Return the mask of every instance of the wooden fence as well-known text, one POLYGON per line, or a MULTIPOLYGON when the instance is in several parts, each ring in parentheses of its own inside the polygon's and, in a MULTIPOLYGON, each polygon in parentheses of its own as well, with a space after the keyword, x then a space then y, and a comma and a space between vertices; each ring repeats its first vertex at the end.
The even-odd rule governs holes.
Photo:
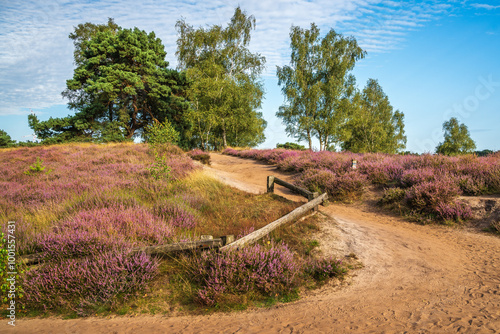
MULTIPOLYGON (((130 251, 133 253, 144 252, 151 255, 165 255, 168 253, 178 251, 218 248, 223 251, 232 249, 236 249, 256 242, 283 224, 290 222, 304 215, 310 210, 317 211, 319 204, 326 205, 328 197, 326 193, 320 195, 316 192, 312 192, 296 186, 273 176, 268 176, 267 181, 267 193, 274 193, 274 183, 283 186, 307 198, 308 202, 292 211, 279 219, 235 241, 233 235, 224 236, 217 238, 210 236, 202 236, 200 241, 181 242, 170 244, 135 248, 130 251)), ((32 254, 19 257, 20 262, 29 265, 37 264, 43 259, 42 254, 32 254)))

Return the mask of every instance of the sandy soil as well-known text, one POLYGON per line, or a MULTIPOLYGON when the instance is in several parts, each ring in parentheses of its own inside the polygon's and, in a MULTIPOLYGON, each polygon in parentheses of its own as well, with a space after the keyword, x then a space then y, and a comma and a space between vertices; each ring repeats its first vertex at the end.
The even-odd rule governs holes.
MULTIPOLYGON (((296 302, 265 309, 229 314, 216 314, 209 316, 173 317, 151 316, 78 319, 74 320, 48 319, 19 320, 14 330, 0 324, 0 332, 25 333, 500 333, 500 238, 471 231, 435 226, 422 226, 410 223, 363 204, 349 205, 332 204, 321 208, 321 213, 330 217, 324 223, 317 237, 325 254, 345 255, 354 252, 365 265, 363 269, 358 270, 348 286, 337 287, 327 286, 296 302)), ((264 192, 267 175, 280 175, 273 167, 249 160, 212 154, 213 165, 209 171, 230 184, 256 192, 264 192)), ((283 178, 290 178, 289 174, 279 176, 283 178)))

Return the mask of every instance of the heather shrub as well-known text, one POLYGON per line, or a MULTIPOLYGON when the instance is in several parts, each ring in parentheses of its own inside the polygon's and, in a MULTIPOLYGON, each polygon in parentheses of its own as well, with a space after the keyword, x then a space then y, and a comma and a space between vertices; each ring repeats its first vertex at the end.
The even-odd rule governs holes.
POLYGON ((292 252, 283 244, 272 244, 269 248, 259 245, 254 245, 238 250, 232 250, 220 253, 213 251, 206 252, 192 262, 191 272, 193 280, 199 287, 196 298, 199 303, 206 305, 215 305, 223 299, 226 294, 244 294, 250 292, 255 292, 265 296, 273 296, 277 294, 285 294, 290 292, 295 288, 300 268, 296 261, 292 252))
POLYGON ((309 261, 306 261, 304 265, 304 272, 311 277, 317 281, 321 282, 333 277, 342 277, 346 274, 347 270, 342 265, 342 261, 331 258, 324 258, 320 259, 309 259, 309 261))
POLYGON ((174 236, 174 229, 169 223, 152 214, 143 208, 124 207, 119 205, 79 211, 72 217, 57 224, 48 233, 44 233, 36 239, 35 250, 43 253, 45 258, 57 259, 86 256, 115 249, 127 249, 136 245, 159 244, 168 242, 174 236))
POLYGON ((121 300, 126 300, 140 291, 144 290, 148 283, 157 273, 158 261, 152 259, 147 255, 143 253, 128 255, 126 251, 114 251, 112 252, 96 253, 92 257, 81 259, 69 259, 54 263, 47 263, 26 272, 21 284, 25 292, 25 299, 23 303, 26 308, 33 310, 48 310, 61 309, 66 307, 85 316, 90 311, 98 306, 104 305, 113 307, 121 300))
POLYGON ((63 234, 51 233, 40 238, 35 246, 35 250, 42 254, 43 259, 48 260, 54 260, 58 261, 62 259, 83 257, 113 250, 124 249, 131 249, 130 244, 127 243, 123 237, 119 236, 112 238, 108 236, 103 236, 100 232, 83 230, 70 230, 63 234))
POLYGON ((425 182, 433 182, 436 178, 435 170, 431 168, 427 167, 426 168, 414 169, 405 170, 402 174, 400 180, 400 184, 404 187, 411 187, 414 185, 419 184, 425 182))
POLYGON ((236 150, 232 148, 227 148, 221 153, 234 156, 238 156, 239 151, 236 150))
POLYGON ((207 153, 199 149, 196 149, 189 151, 187 154, 190 158, 194 160, 199 161, 204 164, 209 165, 210 165, 210 155, 207 153))
POLYGON ((436 210, 439 205, 448 204, 452 202, 454 198, 460 194, 460 189, 457 184, 450 179, 443 179, 445 178, 430 182, 423 182, 415 185, 408 189, 406 198, 411 207, 423 212, 432 212, 436 210))
POLYGON ((355 171, 350 171, 340 176, 328 169, 309 169, 299 175, 296 181, 296 185, 303 187, 311 191, 320 193, 327 192, 333 200, 344 201, 354 200, 358 199, 362 196, 364 189, 367 184, 367 180, 365 176, 355 171))
POLYGON ((166 160, 166 164, 170 167, 170 177, 174 180, 179 180, 184 178, 194 171, 201 168, 194 165, 189 157, 187 157, 184 155, 178 156, 174 155, 170 155, 166 160))
POLYGON ((401 188, 397 187, 395 188, 389 188, 384 190, 384 194, 382 198, 380 199, 379 203, 384 205, 385 204, 391 204, 398 203, 404 200, 405 199, 406 191, 401 188))
POLYGON ((385 185, 401 178, 401 176, 403 173, 403 167, 399 162, 389 158, 383 158, 385 159, 372 161, 368 160, 361 160, 359 167, 360 172, 367 175, 368 180, 373 184, 385 185))
POLYGON ((154 208, 154 212, 160 217, 167 221, 170 226, 187 229, 191 229, 197 226, 197 220, 195 216, 189 208, 184 204, 180 201, 164 200, 157 203, 154 208))
POLYGON ((488 188, 483 180, 475 178, 470 175, 459 175, 458 178, 458 183, 461 190, 465 195, 476 196, 484 194, 488 192, 488 188))
POLYGON ((333 189, 333 185, 336 174, 330 170, 326 169, 311 169, 306 171, 299 175, 295 183, 296 185, 307 189, 313 192, 323 193, 329 190, 333 189))
POLYGON ((444 220, 460 221, 472 218, 472 212, 470 206, 463 202, 459 201, 455 201, 451 203, 444 203, 442 202, 437 204, 436 210, 440 218, 444 220))

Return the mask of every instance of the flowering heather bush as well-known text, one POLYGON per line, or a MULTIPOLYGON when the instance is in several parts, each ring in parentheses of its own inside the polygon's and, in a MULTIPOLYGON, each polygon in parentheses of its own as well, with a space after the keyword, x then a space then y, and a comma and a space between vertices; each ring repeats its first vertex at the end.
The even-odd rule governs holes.
POLYGON ((143 208, 127 208, 117 205, 113 206, 80 211, 70 219, 61 222, 54 227, 51 232, 42 235, 37 243, 36 248, 48 258, 59 259, 73 257, 80 257, 115 249, 128 248, 138 245, 157 244, 165 243, 173 237, 174 230, 172 226, 143 208))
POLYGON ((460 201, 456 201, 451 203, 438 203, 436 210, 439 215, 441 219, 445 220, 460 221, 472 218, 472 213, 471 208, 464 203, 460 201))
POLYGON ((314 259, 310 260, 304 264, 304 270, 306 274, 318 281, 323 281, 329 278, 334 277, 342 277, 347 271, 342 265, 342 261, 331 258, 327 259, 323 258, 324 259, 314 259))
POLYGON ((408 189, 406 198, 412 207, 423 212, 431 212, 436 210, 440 206, 451 203, 460 193, 459 186, 450 179, 442 179, 431 182, 423 182, 415 185, 408 189))
POLYGON ((167 159, 167 165, 171 168, 170 173, 171 177, 175 180, 178 180, 184 178, 199 167, 196 167, 191 160, 191 159, 185 156, 172 156, 167 159))
POLYGON ((436 178, 435 170, 429 167, 425 167, 420 169, 413 169, 405 170, 402 174, 400 180, 400 184, 404 187, 411 187, 414 185, 419 184, 425 182, 433 182, 436 178))
POLYGON ((267 161, 275 164, 280 170, 299 173, 297 184, 310 190, 322 192, 326 191, 337 200, 355 199, 360 197, 364 185, 369 183, 385 186, 399 186, 398 190, 389 191, 380 202, 384 204, 392 204, 399 201, 401 205, 406 204, 411 209, 424 213, 432 213, 443 219, 448 219, 454 210, 460 213, 458 216, 465 218, 469 216, 462 204, 455 204, 456 197, 462 193, 466 195, 500 194, 500 155, 495 154, 484 157, 477 157, 473 155, 455 157, 427 154, 418 156, 414 155, 360 154, 346 153, 279 150, 257 150, 240 151, 229 149, 223 153, 236 156, 263 159, 273 156, 267 161), (358 163, 358 170, 351 170, 351 162, 354 158, 358 163), (404 191, 406 200, 399 199, 404 191), (439 206, 441 211, 436 211, 439 206))
POLYGON ((25 307, 31 309, 55 309, 67 307, 84 314, 90 309, 99 305, 114 305, 119 299, 126 299, 146 287, 148 282, 156 275, 159 261, 151 259, 148 255, 141 253, 130 256, 125 251, 112 251, 114 252, 96 253, 93 257, 80 260, 70 259, 55 263, 49 263, 28 271, 22 281, 22 286, 25 292, 25 307))
MULTIPOLYGON (((120 192, 124 191, 132 193, 146 189, 159 182, 149 178, 148 166, 153 162, 154 158, 151 152, 146 145, 136 144, 109 144, 105 145, 87 144, 72 145, 40 146, 31 148, 9 149, 0 151, 0 189, 3 199, 0 205, 0 216, 9 219, 21 219, 15 212, 29 212, 35 215, 43 208, 50 207, 64 206, 69 197, 84 196, 88 193, 96 194, 120 192), (42 159, 47 170, 52 170, 49 174, 39 173, 25 176, 24 172, 35 163, 37 158, 42 159)), ((173 147, 161 147, 161 154, 167 154, 166 162, 171 169, 170 173, 173 179, 180 179, 196 168, 192 162, 180 149, 173 147)), ((161 181, 163 189, 166 181, 161 181)))
POLYGON ((404 200, 406 195, 406 191, 405 190, 398 187, 394 188, 389 188, 384 190, 384 194, 380 201, 381 204, 391 204, 400 202, 404 200))
POLYGON ((481 195, 487 193, 488 189, 487 185, 485 184, 484 180, 476 178, 470 175, 465 174, 458 176, 458 183, 461 190, 465 195, 476 196, 481 195))
POLYGON ((161 201, 155 205, 154 211, 161 217, 168 222, 169 225, 175 227, 187 229, 191 229, 197 226, 197 220, 195 216, 190 211, 187 206, 175 201, 168 200, 166 201, 161 201))
POLYGON ((189 151, 187 154, 191 159, 202 162, 204 164, 210 165, 210 155, 207 153, 199 149, 196 149, 189 151))
POLYGON ((328 169, 309 169, 299 175, 296 184, 311 191, 320 193, 327 192, 333 199, 341 201, 359 199, 362 195, 365 187, 368 183, 365 176, 354 171, 350 171, 342 175, 337 174, 328 169))
POLYGON ((193 264, 191 271, 195 282, 201 286, 196 297, 200 303, 207 305, 216 305, 225 294, 235 294, 255 291, 263 295, 268 296, 290 292, 294 289, 300 268, 296 261, 292 252, 283 244, 277 245, 273 244, 269 249, 259 245, 254 245, 235 251, 230 251, 219 253, 212 251, 203 253, 193 264))
POLYGON ((368 180, 373 184, 383 185, 394 182, 395 180, 399 180, 404 171, 401 161, 396 161, 392 159, 388 156, 381 156, 380 159, 374 160, 367 159, 359 161, 359 171, 367 176, 368 180))

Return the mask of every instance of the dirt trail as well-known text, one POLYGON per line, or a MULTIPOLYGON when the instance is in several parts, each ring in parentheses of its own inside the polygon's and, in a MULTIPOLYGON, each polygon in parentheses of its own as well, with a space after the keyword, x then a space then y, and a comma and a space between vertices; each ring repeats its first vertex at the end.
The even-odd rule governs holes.
MULTIPOLYGON (((117 317, 110 319, 93 318, 72 320, 48 319, 21 320, 12 332, 25 333, 354 333, 500 333, 500 238, 457 229, 434 226, 424 226, 408 223, 399 218, 385 214, 365 205, 339 205, 333 204, 320 210, 331 218, 323 228, 322 235, 319 240, 325 253, 343 255, 354 252, 366 266, 358 271, 350 285, 339 288, 325 287, 296 302, 271 308, 230 314, 217 314, 209 316, 181 317, 144 316, 131 318, 117 317)), ((253 161, 212 154, 213 163, 211 172, 230 184, 256 192, 265 192, 266 175, 274 174, 284 178, 291 177, 277 172, 273 167, 253 161)), ((0 332, 6 328, 0 325, 0 332)))

